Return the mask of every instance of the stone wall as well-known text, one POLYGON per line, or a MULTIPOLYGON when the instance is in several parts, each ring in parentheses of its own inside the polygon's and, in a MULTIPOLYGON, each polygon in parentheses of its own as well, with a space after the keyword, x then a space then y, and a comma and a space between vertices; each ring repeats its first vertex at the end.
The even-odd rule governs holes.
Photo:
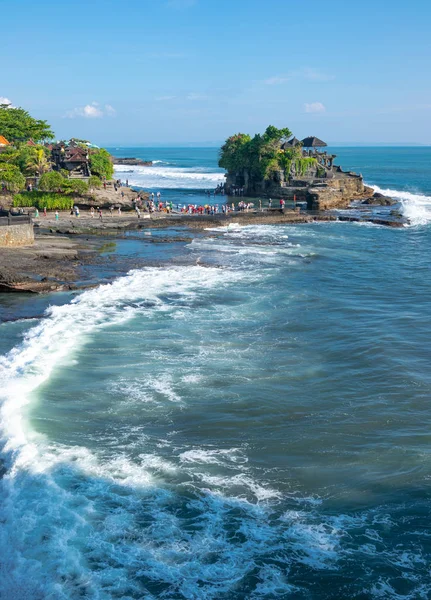
POLYGON ((16 247, 32 245, 34 242, 34 232, 32 223, 25 223, 23 224, 5 225, 0 227, 0 247, 16 247))

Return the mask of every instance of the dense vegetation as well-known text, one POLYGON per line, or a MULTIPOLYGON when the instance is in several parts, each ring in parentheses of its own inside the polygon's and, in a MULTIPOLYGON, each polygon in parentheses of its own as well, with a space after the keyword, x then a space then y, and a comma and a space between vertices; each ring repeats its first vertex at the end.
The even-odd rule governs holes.
POLYGON ((96 150, 91 150, 89 157, 90 169, 93 174, 101 178, 111 179, 114 173, 114 168, 112 163, 110 154, 105 149, 101 148, 96 150))
POLYGON ((18 167, 12 164, 4 163, 0 163, 0 184, 6 187, 7 190, 14 192, 24 188, 26 182, 25 178, 20 171, 18 167))
POLYGON ((292 171, 297 175, 304 175, 309 167, 316 164, 316 159, 302 156, 302 149, 300 145, 282 149, 282 144, 292 136, 292 132, 287 128, 279 129, 270 125, 263 134, 257 134, 252 138, 248 134, 240 133, 234 135, 227 139, 220 151, 219 166, 233 173, 247 170, 251 177, 257 180, 268 180, 274 178, 277 172, 283 171, 287 178, 292 171))
POLYGON ((48 210, 69 210, 74 204, 73 199, 69 196, 63 195, 59 193, 46 193, 37 191, 33 191, 15 195, 13 199, 13 207, 35 207, 42 211, 45 207, 48 210))
MULTIPOLYGON (((92 148, 89 152, 89 161, 92 174, 88 182, 78 179, 68 179, 69 174, 68 170, 52 171, 53 165, 51 161, 51 150, 42 143, 55 137, 47 121, 35 120, 28 112, 21 108, 12 108, 8 105, 0 105, 0 135, 4 136, 11 144, 0 151, 0 187, 12 193, 23 190, 26 185, 26 177, 39 177, 38 187, 40 191, 68 195, 73 194, 82 195, 93 189, 100 188, 102 184, 101 178, 112 179, 114 170, 110 155, 105 149, 92 148)), ((75 143, 81 144, 88 148, 88 141, 75 139, 75 143)), ((19 202, 30 202, 30 197, 24 201, 25 193, 19 202)), ((31 204, 20 204, 16 206, 31 206, 31 204)), ((67 203, 71 204, 68 198, 67 203)))
POLYGON ((8 105, 0 104, 0 134, 4 136, 9 142, 26 141, 32 139, 36 142, 42 142, 48 140, 54 139, 54 134, 47 122, 43 120, 37 120, 30 116, 28 112, 21 108, 13 108, 8 105))

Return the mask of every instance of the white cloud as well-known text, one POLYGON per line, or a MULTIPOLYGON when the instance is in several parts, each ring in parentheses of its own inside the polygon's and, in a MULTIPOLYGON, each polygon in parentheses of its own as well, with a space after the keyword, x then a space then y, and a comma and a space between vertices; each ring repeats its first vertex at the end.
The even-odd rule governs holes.
POLYGON ((202 94, 196 93, 189 93, 187 96, 187 100, 194 101, 196 101, 203 100, 207 98, 207 96, 202 94))
POLYGON ((307 67, 306 67, 290 71, 285 74, 271 77, 269 77, 262 82, 267 85, 278 85, 283 84, 293 79, 300 79, 312 82, 325 82, 334 80, 335 76, 327 74, 317 69, 307 67))
POLYGON ((116 113, 116 111, 111 105, 107 104, 105 106, 105 113, 110 116, 114 116, 116 113))
POLYGON ((108 104, 102 105, 96 102, 91 103, 81 107, 77 107, 72 110, 67 112, 65 116, 67 118, 77 118, 81 117, 86 118, 101 118, 105 116, 113 116, 116 114, 116 110, 112 106, 108 104))
POLYGON ((314 102, 312 103, 305 103, 304 106, 304 111, 307 113, 323 113, 326 111, 326 107, 320 102, 314 102))
POLYGON ((273 76, 263 81, 267 85, 279 85, 289 81, 290 77, 282 76, 284 77, 277 76, 273 76))
POLYGON ((78 113, 81 110, 81 115, 87 118, 99 118, 103 116, 103 113, 96 103, 94 103, 90 105, 86 105, 82 108, 83 109, 78 109, 78 113))

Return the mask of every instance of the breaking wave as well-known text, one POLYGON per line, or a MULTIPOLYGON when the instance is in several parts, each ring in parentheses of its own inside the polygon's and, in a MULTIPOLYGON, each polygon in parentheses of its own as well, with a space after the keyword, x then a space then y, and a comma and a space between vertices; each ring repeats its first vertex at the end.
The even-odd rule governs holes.
POLYGON ((400 191, 392 189, 383 189, 373 184, 373 189, 377 192, 393 198, 400 203, 402 214, 408 219, 410 226, 417 226, 426 225, 431 222, 431 196, 404 191, 400 191))
POLYGON ((194 167, 196 168, 183 168, 177 167, 159 166, 160 164, 167 165, 162 161, 154 161, 154 166, 149 167, 141 166, 135 166, 115 165, 115 177, 125 180, 128 179, 130 185, 138 186, 147 189, 213 189, 219 184, 224 182, 224 172, 215 169, 194 167))

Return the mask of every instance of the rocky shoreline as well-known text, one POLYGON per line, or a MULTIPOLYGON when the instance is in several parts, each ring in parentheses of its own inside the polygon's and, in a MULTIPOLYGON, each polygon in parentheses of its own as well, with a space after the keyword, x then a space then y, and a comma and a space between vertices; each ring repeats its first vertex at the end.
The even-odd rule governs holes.
MULTIPOLYGON (((283 210, 274 209, 262 211, 237 212, 226 215, 199 215, 154 213, 139 219, 132 213, 111 216, 107 215, 101 220, 85 212, 79 218, 71 216, 68 212, 61 212, 58 222, 52 213, 34 220, 36 237, 34 246, 19 248, 3 248, 0 257, 0 293, 10 292, 19 293, 45 293, 75 289, 95 285, 95 281, 82 280, 82 271, 89 265, 101 267, 113 258, 103 257, 103 248, 113 240, 125 237, 128 231, 144 229, 179 228, 203 230, 207 228, 220 227, 231 225, 282 224, 300 224, 335 221, 366 222, 391 227, 403 227, 405 223, 402 219, 389 219, 378 217, 364 217, 360 215, 340 215, 322 212, 314 214, 304 213, 297 210, 283 210)), ((124 269, 130 268, 129 264, 125 264, 124 269)))

